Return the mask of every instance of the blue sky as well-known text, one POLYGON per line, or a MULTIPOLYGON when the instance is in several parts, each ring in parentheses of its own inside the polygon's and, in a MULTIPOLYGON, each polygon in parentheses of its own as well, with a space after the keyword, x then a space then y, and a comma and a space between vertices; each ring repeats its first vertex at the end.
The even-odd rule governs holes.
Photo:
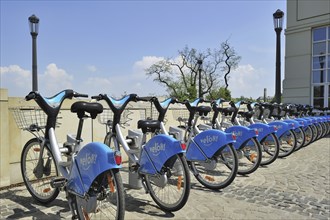
MULTIPOLYGON (((255 98, 263 94, 263 88, 267 88, 269 96, 274 94, 275 78, 275 51, 276 41, 272 15, 278 8, 286 13, 286 0, 230 1, 111 1, 104 0, 100 1, 31 1, 1 0, 0 48, 1 88, 8 88, 10 96, 25 96, 32 88, 32 42, 27 18, 33 14, 40 18, 39 34, 37 41, 39 91, 46 96, 50 96, 66 88, 71 88, 77 91, 91 95, 103 93, 118 97, 125 93, 136 93, 141 96, 148 95, 161 95, 166 94, 165 88, 145 76, 144 70, 154 62, 165 57, 175 58, 178 54, 178 50, 183 49, 186 45, 203 52, 208 48, 218 48, 222 42, 228 39, 230 43, 242 58, 237 69, 231 73, 229 85, 233 97, 238 97, 242 95, 255 98)), ((283 75, 285 39, 282 31, 282 80, 283 75)))

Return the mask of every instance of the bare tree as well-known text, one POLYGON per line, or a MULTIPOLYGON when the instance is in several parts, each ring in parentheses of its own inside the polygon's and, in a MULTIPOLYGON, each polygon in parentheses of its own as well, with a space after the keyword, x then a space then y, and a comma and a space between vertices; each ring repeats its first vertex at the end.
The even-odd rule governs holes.
MULTIPOLYGON (((201 75, 201 95, 209 94, 212 90, 217 89, 220 85, 220 79, 224 72, 228 75, 232 69, 236 67, 240 59, 236 54, 235 50, 231 47, 227 41, 222 43, 220 48, 211 50, 210 48, 203 52, 199 52, 195 49, 187 46, 182 50, 178 51, 178 57, 175 59, 168 58, 160 61, 152 65, 146 69, 146 75, 154 77, 154 81, 158 82, 166 87, 170 96, 174 96, 181 99, 193 99, 197 97, 197 90, 199 70, 199 65, 198 63, 199 59, 203 63, 201 75), (225 66, 221 65, 225 64, 225 66)), ((227 77, 225 79, 226 83, 228 83, 227 77)))

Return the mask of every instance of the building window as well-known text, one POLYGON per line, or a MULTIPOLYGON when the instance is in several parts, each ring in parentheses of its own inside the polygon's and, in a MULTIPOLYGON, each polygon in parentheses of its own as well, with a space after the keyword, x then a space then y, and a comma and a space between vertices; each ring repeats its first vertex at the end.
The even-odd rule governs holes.
POLYGON ((329 106, 330 98, 330 26, 315 28, 312 31, 312 37, 313 35, 312 44, 313 51, 312 54, 312 106, 321 108, 329 106))

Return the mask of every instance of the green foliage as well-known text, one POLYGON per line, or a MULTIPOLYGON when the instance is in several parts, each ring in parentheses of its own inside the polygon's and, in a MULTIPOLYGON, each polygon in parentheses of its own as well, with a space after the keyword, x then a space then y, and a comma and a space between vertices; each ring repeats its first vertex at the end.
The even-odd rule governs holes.
POLYGON ((228 89, 224 87, 220 87, 219 89, 211 90, 207 96, 205 97, 209 100, 213 100, 221 98, 229 101, 230 99, 231 101, 231 91, 228 89))

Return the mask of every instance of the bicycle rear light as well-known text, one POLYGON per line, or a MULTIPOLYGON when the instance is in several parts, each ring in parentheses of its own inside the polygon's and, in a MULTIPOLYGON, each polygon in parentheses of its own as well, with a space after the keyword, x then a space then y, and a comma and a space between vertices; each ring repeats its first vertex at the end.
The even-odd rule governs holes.
POLYGON ((258 129, 255 129, 255 133, 258 137, 259 133, 258 129))
POLYGON ((181 143, 181 146, 182 150, 186 150, 187 147, 185 143, 181 143))
POLYGON ((236 141, 237 137, 235 133, 232 133, 232 139, 236 141))
POLYGON ((120 151, 115 151, 114 156, 115 161, 117 165, 120 165, 122 163, 122 159, 120 151))

